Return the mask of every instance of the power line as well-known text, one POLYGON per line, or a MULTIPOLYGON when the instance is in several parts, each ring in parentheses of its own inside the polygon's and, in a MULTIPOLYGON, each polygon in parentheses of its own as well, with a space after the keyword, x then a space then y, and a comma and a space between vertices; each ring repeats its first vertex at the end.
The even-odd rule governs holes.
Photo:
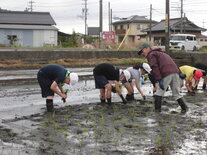
POLYGON ((29 6, 28 11, 29 9, 32 13, 33 11, 33 3, 35 3, 35 2, 31 0, 32 1, 27 2, 29 3, 29 6))

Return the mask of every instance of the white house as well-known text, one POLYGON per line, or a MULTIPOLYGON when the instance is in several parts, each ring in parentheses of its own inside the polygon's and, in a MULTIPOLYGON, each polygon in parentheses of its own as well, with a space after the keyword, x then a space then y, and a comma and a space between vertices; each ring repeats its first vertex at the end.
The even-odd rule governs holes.
POLYGON ((26 47, 34 47, 53 46, 57 46, 58 30, 55 26, 52 25, 56 25, 55 21, 54 21, 49 12, 36 12, 16 11, 0 11, 0 44, 7 45, 14 45, 26 47))

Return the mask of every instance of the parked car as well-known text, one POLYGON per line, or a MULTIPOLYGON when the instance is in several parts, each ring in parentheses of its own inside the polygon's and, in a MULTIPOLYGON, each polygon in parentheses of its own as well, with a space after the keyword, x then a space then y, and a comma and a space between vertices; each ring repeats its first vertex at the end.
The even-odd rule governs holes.
POLYGON ((195 35, 189 34, 172 34, 171 36, 170 45, 170 49, 181 50, 187 50, 196 51, 200 49, 200 46, 197 40, 195 35))

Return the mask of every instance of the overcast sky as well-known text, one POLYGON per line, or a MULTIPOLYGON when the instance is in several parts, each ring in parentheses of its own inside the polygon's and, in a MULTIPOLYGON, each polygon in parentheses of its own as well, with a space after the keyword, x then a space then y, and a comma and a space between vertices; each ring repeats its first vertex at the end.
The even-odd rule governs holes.
MULTIPOLYGON (((33 0, 33 11, 44 12, 50 12, 57 25, 55 26, 61 31, 67 33, 72 33, 72 31, 83 33, 85 32, 84 24, 84 20, 80 17, 82 14, 82 10, 84 7, 84 0, 33 0)), ((103 30, 108 31, 108 2, 110 2, 111 8, 113 11, 113 17, 121 17, 119 18, 128 17, 134 15, 147 16, 149 19, 150 5, 152 3, 153 12, 152 10, 153 15, 152 16, 153 20, 159 21, 165 18, 165 0, 103 0, 103 30)), ((207 4, 207 0, 183 0, 184 7, 183 8, 186 17, 197 25, 201 27, 207 28, 207 10, 206 8, 207 4)), ((88 27, 99 27, 99 0, 87 0, 88 12, 88 27)), ((24 11, 25 9, 30 7, 28 3, 32 0, 0 0, 0 8, 15 11, 24 11)), ((180 4, 181 0, 170 0, 170 18, 176 18, 180 17, 180 4)))

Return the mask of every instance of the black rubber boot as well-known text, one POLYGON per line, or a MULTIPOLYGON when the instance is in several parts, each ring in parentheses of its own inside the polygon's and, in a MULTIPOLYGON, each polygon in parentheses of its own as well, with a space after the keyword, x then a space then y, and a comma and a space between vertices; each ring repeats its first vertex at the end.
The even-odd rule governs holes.
POLYGON ((102 99, 100 98, 101 103, 106 103, 105 99, 102 99))
POLYGON ((206 89, 206 84, 203 84, 202 89, 206 89))
POLYGON ((107 104, 111 105, 112 104, 111 99, 112 98, 107 98, 107 104))
POLYGON ((123 96, 124 95, 119 95, 122 100, 122 101, 125 105, 127 102, 123 96))
POLYGON ((131 96, 133 100, 135 100, 134 95, 134 94, 133 92, 131 96))
POLYGON ((51 99, 46 99, 46 102, 47 112, 53 112, 54 110, 53 104, 53 100, 51 99))
POLYGON ((162 96, 160 96, 154 95, 154 100, 155 108, 155 112, 161 112, 161 106, 162 100, 162 96))
POLYGON ((127 101, 131 101, 134 100, 134 94, 131 95, 127 94, 125 98, 127 101))
POLYGON ((188 108, 186 104, 185 103, 184 99, 182 98, 181 98, 177 100, 179 105, 180 105, 181 109, 182 109, 181 112, 183 113, 187 112, 188 108))

